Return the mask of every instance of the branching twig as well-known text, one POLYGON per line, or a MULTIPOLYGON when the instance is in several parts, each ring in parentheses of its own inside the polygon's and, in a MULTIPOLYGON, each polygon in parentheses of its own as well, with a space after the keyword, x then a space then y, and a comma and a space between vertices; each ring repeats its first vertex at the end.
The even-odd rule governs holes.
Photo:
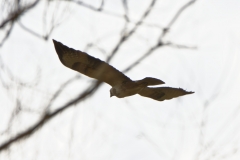
POLYGON ((148 56, 154 51, 162 45, 157 45, 155 46, 150 48, 144 55, 139 58, 133 63, 125 69, 123 71, 124 73, 129 71, 139 64, 140 62, 148 56))
POLYGON ((162 33, 160 37, 159 38, 159 43, 165 35, 176 21, 185 9, 186 9, 190 6, 195 3, 196 0, 192 0, 190 1, 181 7, 171 20, 167 26, 167 28, 166 26, 162 33))
POLYGON ((21 21, 18 21, 19 26, 24 30, 37 37, 44 40, 48 40, 49 36, 51 35, 53 31, 60 23, 54 24, 53 25, 53 21, 50 29, 45 35, 41 35, 31 29, 27 27, 23 24, 22 25, 21 21))
POLYGON ((6 24, 10 23, 8 22, 13 22, 17 20, 20 16, 28 11, 38 4, 39 0, 36 0, 30 4, 27 5, 21 8, 22 7, 17 7, 17 9, 11 12, 7 18, 0 23, 0 28, 4 28, 6 24))
POLYGON ((23 24, 22 25, 21 21, 18 21, 19 26, 24 30, 37 37, 41 39, 44 37, 31 29, 27 27, 23 24))
MULTIPOLYGON (((93 94, 98 89, 101 84, 101 82, 97 82, 82 93, 78 96, 64 105, 60 107, 51 113, 50 114, 47 110, 41 119, 29 128, 24 131, 21 132, 15 136, 11 138, 2 144, 0 146, 0 151, 2 151, 6 149, 12 144, 27 137, 32 135, 34 133, 44 125, 50 120, 54 118, 57 115, 61 113, 65 110, 85 99, 93 94)), ((107 59, 106 61, 109 62, 114 56, 118 50, 121 45, 133 34, 142 23, 144 19, 145 19, 152 9, 156 1, 157 0, 152 0, 151 4, 150 5, 144 13, 140 19, 130 31, 126 34, 122 36, 117 44, 112 51, 110 55, 107 59)), ((158 48, 163 45, 160 40, 156 45, 151 48, 141 57, 134 63, 124 70, 125 73, 134 67, 142 60, 146 57, 150 55, 152 52, 158 48)), ((180 11, 176 14, 179 14, 179 15, 174 17, 169 26, 171 26, 178 16, 179 16, 182 11, 180 11)), ((58 95, 57 91, 55 95, 58 95)), ((102 7, 103 5, 103 0, 102 2, 102 7)), ((180 9, 180 10, 184 10, 186 7, 184 9, 180 9)))
MULTIPOLYGON (((82 100, 85 99, 94 93, 97 89, 100 86, 101 82, 97 82, 91 87, 90 87, 85 91, 74 99, 70 101, 61 107, 60 107, 52 113, 46 112, 40 120, 31 127, 24 131, 20 133, 14 137, 4 143, 0 146, 0 151, 7 149, 12 143, 13 143, 29 136, 36 132, 39 128, 51 119, 53 118, 60 113, 75 104, 76 104, 82 100)), ((113 51, 112 50, 111 56, 108 57, 107 61, 110 61, 113 57, 117 51, 119 47, 123 44, 124 41, 135 32, 138 27, 149 13, 155 2, 155 0, 152 1, 152 2, 145 13, 143 15, 136 25, 134 27, 128 34, 126 37, 126 35, 122 37, 117 45, 113 51)), ((59 95, 57 92, 54 94, 59 95)), ((54 100, 56 97, 53 98, 53 99, 54 100)))
POLYGON ((189 46, 180 44, 176 44, 171 42, 167 42, 162 44, 165 46, 168 46, 173 47, 179 49, 197 49, 197 47, 195 46, 189 46))
POLYGON ((122 36, 117 44, 112 51, 110 55, 107 59, 106 62, 110 62, 110 61, 112 58, 116 53, 121 45, 136 31, 139 26, 140 25, 141 25, 143 21, 148 15, 152 9, 152 8, 154 5, 156 1, 157 0, 152 0, 152 3, 151 1, 150 5, 144 13, 140 19, 135 25, 131 31, 128 31, 130 32, 122 36))
POLYGON ((46 107, 46 113, 49 109, 49 107, 51 107, 54 102, 59 95, 61 94, 65 87, 66 87, 71 83, 76 80, 80 78, 79 74, 77 74, 77 75, 72 78, 71 78, 61 85, 59 88, 54 94, 48 103, 48 105, 46 107))
POLYGON ((86 52, 91 48, 95 48, 96 49, 105 55, 107 54, 106 50, 100 47, 95 43, 91 43, 87 44, 84 50, 86 52))
POLYGON ((13 28, 14 24, 17 19, 19 19, 19 17, 31 9, 38 4, 39 0, 35 0, 35 1, 27 5, 26 5, 23 7, 20 6, 20 1, 15 1, 17 2, 16 6, 17 6, 14 10, 9 13, 7 18, 4 19, 0 24, 0 29, 2 29, 8 24, 10 24, 10 28, 7 31, 4 38, 3 37, 1 44, 0 42, 0 47, 2 46, 9 36, 13 28))
POLYGON ((73 0, 67 0, 65 1, 73 2, 79 5, 81 5, 85 7, 95 11, 99 11, 99 12, 103 10, 104 2, 104 0, 102 0, 102 1, 99 7, 97 8, 89 4, 85 3, 81 1, 73 0))
POLYGON ((166 34, 169 29, 174 23, 183 11, 197 0, 193 0, 187 3, 182 7, 180 9, 175 15, 167 26, 166 29, 164 29, 162 33, 159 37, 159 39, 157 43, 152 47, 144 54, 133 63, 124 70, 124 72, 126 72, 130 70, 134 67, 138 65, 140 62, 151 54, 157 49, 163 46, 164 45, 162 41, 163 38, 166 34))
POLYGON ((2 46, 9 36, 13 28, 14 24, 15 23, 11 22, 10 25, 9 29, 7 30, 5 35, 0 44, 0 47, 2 47, 2 46))
POLYGON ((125 12, 124 17, 127 23, 128 22, 130 21, 129 18, 128 13, 128 9, 127 0, 122 0, 123 7, 125 12))
POLYGON ((40 120, 31 127, 26 130, 21 132, 12 138, 11 138, 7 141, 0 145, 0 152, 6 149, 12 144, 29 136, 36 132, 36 131, 42 127, 42 125, 46 124, 49 120, 53 118, 57 115, 61 113, 65 110, 69 108, 75 104, 76 104, 81 101, 85 99, 94 93, 99 86, 100 86, 101 82, 98 82, 96 83, 90 87, 85 91, 75 98, 64 105, 55 110, 54 112, 50 113, 46 112, 40 120))

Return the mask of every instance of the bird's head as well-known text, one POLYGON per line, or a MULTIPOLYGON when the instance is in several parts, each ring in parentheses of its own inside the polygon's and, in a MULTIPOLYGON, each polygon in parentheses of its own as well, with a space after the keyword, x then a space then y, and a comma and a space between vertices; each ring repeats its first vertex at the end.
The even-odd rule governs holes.
POLYGON ((110 91, 110 97, 115 96, 116 96, 116 89, 115 88, 111 88, 110 91))

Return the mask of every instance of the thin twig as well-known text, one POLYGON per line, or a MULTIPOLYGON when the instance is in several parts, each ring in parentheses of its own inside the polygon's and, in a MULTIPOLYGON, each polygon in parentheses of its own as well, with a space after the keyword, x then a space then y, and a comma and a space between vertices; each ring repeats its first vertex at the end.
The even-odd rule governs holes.
POLYGON ((11 138, 2 144, 0 146, 0 152, 7 149, 13 143, 23 139, 26 138, 34 133, 50 120, 54 118, 57 115, 61 113, 65 110, 69 108, 75 104, 79 103, 78 102, 87 98, 94 93, 95 90, 100 86, 101 82, 96 82, 95 84, 91 86, 85 91, 75 98, 64 105, 60 107, 53 112, 52 113, 46 112, 40 120, 36 123, 26 130, 19 133, 15 136, 12 138, 11 138))
POLYGON ((80 78, 79 74, 77 74, 77 75, 71 78, 61 85, 59 88, 54 94, 48 103, 48 105, 46 107, 46 112, 47 112, 57 98, 62 92, 66 87, 74 81, 80 78))
POLYGON ((14 25, 13 21, 12 23, 11 21, 10 26, 5 35, 0 44, 0 47, 2 47, 4 43, 8 38, 9 37, 14 25))
POLYGON ((19 26, 24 30, 37 37, 41 39, 43 39, 44 36, 41 35, 31 29, 27 27, 23 24, 22 23, 21 21, 18 21, 19 26))
POLYGON ((197 49, 197 47, 195 46, 189 46, 180 44, 176 44, 171 42, 167 42, 162 44, 165 46, 168 46, 179 49, 197 49))
POLYGON ((0 28, 4 28, 7 23, 16 21, 23 13, 25 13, 31 9, 38 4, 39 0, 37 0, 32 3, 25 6, 21 8, 17 8, 17 9, 10 13, 9 14, 9 15, 6 19, 1 22, 0 27, 0 28))
POLYGON ((149 14, 156 1, 157 0, 152 0, 152 3, 151 1, 150 5, 144 13, 140 19, 135 25, 131 31, 130 31, 126 34, 122 36, 117 44, 112 51, 110 55, 106 60, 106 62, 110 62, 110 61, 112 58, 116 53, 121 45, 136 31, 139 26, 140 25, 141 25, 143 21, 149 14))
POLYGON ((125 12, 124 15, 124 17, 126 21, 127 22, 131 21, 129 19, 128 13, 128 9, 127 0, 122 0, 123 7, 125 12))
POLYGON ((159 43, 161 40, 173 25, 182 13, 183 11, 196 2, 196 0, 192 0, 190 1, 181 7, 171 20, 167 26, 166 28, 165 26, 165 28, 162 33, 162 34, 159 38, 159 43))
MULTIPOLYGON (((93 6, 81 1, 71 0, 69 1, 72 2, 73 2, 79 5, 81 5, 95 11, 102 11, 103 9, 104 4, 104 0, 102 0, 102 1, 99 7, 97 8, 93 6)), ((68 1, 70 0, 66 0, 68 1)))
POLYGON ((159 37, 159 39, 157 43, 152 47, 144 54, 140 57, 123 71, 124 72, 130 71, 133 67, 137 66, 141 61, 150 55, 157 49, 165 45, 163 44, 162 40, 163 38, 166 34, 169 29, 174 23, 184 10, 188 8, 191 4, 192 4, 197 0, 192 0, 187 3, 182 7, 181 7, 175 15, 167 26, 166 28, 168 29, 164 29, 162 33, 159 37))
MULTIPOLYGON (((24 131, 11 138, 5 142, 1 145, 0 146, 0 152, 7 149, 10 145, 31 135, 34 133, 50 120, 60 113, 61 113, 68 108, 69 108, 75 104, 76 104, 85 99, 94 93, 99 87, 102 83, 103 82, 96 82, 95 84, 91 86, 86 90, 78 96, 72 100, 68 102, 64 105, 60 107, 52 113, 46 112, 45 113, 42 118, 31 127, 24 131)), ((113 51, 110 57, 108 57, 108 61, 110 61, 114 56, 118 49, 123 43, 126 39, 134 33, 138 27, 149 13, 153 6, 155 2, 155 0, 153 0, 147 10, 135 26, 128 34, 128 35, 121 39, 113 51)))

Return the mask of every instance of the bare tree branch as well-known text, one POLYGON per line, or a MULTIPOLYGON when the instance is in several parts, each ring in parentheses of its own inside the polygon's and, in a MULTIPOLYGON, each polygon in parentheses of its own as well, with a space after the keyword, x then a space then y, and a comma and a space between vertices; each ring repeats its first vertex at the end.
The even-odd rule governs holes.
MULTIPOLYGON (((99 7, 95 7, 95 6, 89 4, 82 1, 74 0, 62 0, 60 1, 65 1, 74 3, 78 5, 94 11, 101 13, 107 14, 113 16, 122 18, 123 16, 120 14, 115 13, 110 11, 105 10, 104 7, 104 0, 102 0, 100 5, 99 7)), ((54 1, 54 0, 50 0, 53 1, 54 1)), ((56 1, 58 0, 55 0, 56 1)))
POLYGON ((95 84, 91 86, 85 91, 78 96, 72 100, 68 102, 64 105, 60 107, 53 112, 52 113, 46 112, 40 120, 31 127, 26 130, 21 132, 12 138, 11 138, 2 144, 0 146, 0 152, 7 149, 11 144, 18 141, 28 137, 34 133, 50 120, 56 116, 57 115, 61 113, 65 110, 85 99, 87 98, 94 93, 99 86, 100 86, 101 82, 96 82, 95 84))
POLYGON ((160 47, 161 46, 163 45, 161 44, 157 45, 156 45, 150 48, 144 55, 139 58, 133 63, 125 69, 123 71, 124 73, 129 71, 139 64, 140 62, 148 56, 154 51, 160 47))
POLYGON ((60 25, 58 24, 52 25, 49 31, 49 32, 44 35, 41 35, 31 29, 27 27, 23 24, 22 25, 21 21, 18 21, 19 26, 24 30, 37 37, 44 40, 48 40, 49 36, 51 35, 53 31, 56 27, 56 26, 60 25))
POLYGON ((161 35, 159 37, 158 43, 157 43, 152 47, 144 54, 133 63, 125 69, 124 70, 123 72, 126 72, 130 70, 134 67, 138 65, 140 62, 151 54, 157 49, 163 46, 164 45, 162 41, 163 37, 165 36, 169 29, 174 23, 184 10, 186 9, 196 1, 197 0, 192 0, 187 3, 182 7, 178 11, 167 26, 163 31, 161 35))
MULTIPOLYGON (((56 22, 55 17, 56 15, 53 14, 51 18, 51 22, 50 22, 51 24, 49 29, 47 29, 46 33, 42 34, 40 34, 36 32, 32 29, 23 24, 19 19, 18 22, 18 23, 21 28, 27 32, 38 38, 45 40, 49 40, 48 39, 56 27, 57 27, 62 23, 60 22, 56 22)), ((43 25, 44 23, 43 27, 46 28, 47 24, 46 17, 46 15, 49 13, 47 12, 49 4, 47 2, 47 5, 43 13, 43 25)), ((58 10, 58 7, 55 7, 56 10, 58 10)), ((63 17, 62 15, 61 17, 63 17)))
POLYGON ((77 75, 71 78, 61 85, 59 88, 54 94, 48 103, 48 105, 47 105, 45 110, 46 110, 47 113, 49 109, 49 107, 51 107, 54 102, 57 98, 62 92, 64 89, 65 88, 74 81, 80 78, 80 76, 78 73, 77 75))
POLYGON ((122 0, 123 7, 125 12, 124 17, 127 22, 131 21, 129 19, 128 13, 128 9, 127 0, 122 0))
MULTIPOLYGON (((0 152, 7 149, 8 147, 18 141, 28 137, 32 135, 33 134, 50 120, 54 118, 57 115, 61 113, 75 104, 76 104, 87 98, 97 91, 96 90, 100 87, 101 83, 102 82, 97 82, 93 85, 92 85, 86 90, 77 96, 72 100, 68 102, 51 113, 50 114, 47 110, 41 119, 29 128, 19 133, 15 136, 4 142, 4 143, 0 145, 0 152)), ((130 31, 122 36, 117 44, 113 49, 110 55, 107 59, 108 60, 105 61, 110 62, 111 60, 117 52, 120 47, 129 37, 133 35, 139 26, 142 24, 144 19, 148 16, 154 5, 156 1, 157 0, 152 0, 149 7, 147 9, 141 17, 140 19, 130 31)), ((164 44, 160 40, 156 45, 152 47, 141 57, 134 63, 124 70, 125 73, 134 67, 142 60, 149 55, 158 48, 164 44)), ((176 19, 185 8, 188 8, 186 7, 183 9, 179 9, 182 10, 182 11, 178 11, 177 16, 175 16, 168 26, 171 26, 176 19)), ((61 91, 57 91, 54 97, 53 95, 52 101, 58 96, 61 91)), ((102 4, 98 10, 102 10, 103 6, 103 2, 102 0, 102 4)), ((51 104, 52 102, 50 102, 50 106, 51 104)))
POLYGON ((2 47, 4 43, 10 35, 11 32, 13 28, 14 24, 15 23, 11 22, 10 25, 9 29, 7 30, 5 35, 0 44, 0 47, 2 47))
MULTIPOLYGON (((91 95, 98 89, 102 82, 96 82, 94 85, 89 87, 89 88, 74 99, 70 101, 58 109, 51 113, 47 112, 46 112, 40 120, 31 127, 24 131, 11 138, 5 142, 1 145, 0 146, 0 152, 8 148, 11 144, 27 137, 33 134, 34 133, 51 119, 53 118, 60 113, 61 113, 68 108, 69 108, 73 105, 78 103, 84 99, 85 99, 91 95)), ((113 57, 118 50, 118 48, 122 45, 124 41, 126 41, 128 37, 132 35, 136 30, 138 27, 146 17, 148 15, 152 8, 155 3, 155 0, 152 1, 152 2, 146 11, 135 26, 134 27, 128 34, 123 36, 115 48, 111 53, 111 57, 110 55, 107 59, 108 63, 113 57)), ((54 94, 57 95, 59 95, 58 91, 54 94)), ((52 100, 56 99, 57 96, 52 98, 54 99, 52 100)))
POLYGON ((97 8, 91 5, 81 1, 75 0, 63 0, 66 1, 73 2, 77 4, 85 7, 90 9, 94 11, 98 11, 99 12, 103 10, 104 4, 104 0, 102 0, 100 6, 97 8))
POLYGON ((195 46, 189 46, 180 44, 176 44, 171 42, 167 42, 162 44, 165 46, 168 46, 179 49, 197 49, 197 47, 195 46))
POLYGON ((24 30, 37 37, 41 39, 45 36, 43 36, 41 35, 31 29, 26 27, 25 25, 20 22, 22 21, 18 21, 19 26, 24 30))
POLYGON ((39 0, 37 0, 33 2, 22 7, 21 8, 20 1, 15 1, 16 4, 13 6, 11 6, 10 10, 11 10, 9 14, 8 12, 8 17, 7 17, 1 22, 0 23, 0 29, 3 29, 8 23, 10 26, 8 30, 7 30, 5 35, 0 44, 0 47, 2 47, 2 46, 9 36, 10 35, 14 25, 15 21, 19 19, 20 15, 21 16, 28 11, 33 8, 38 4, 39 0))
POLYGON ((148 15, 152 9, 152 8, 154 5, 156 1, 157 0, 152 0, 152 3, 151 1, 150 5, 144 13, 140 19, 135 25, 131 31, 130 31, 126 34, 122 36, 117 44, 112 51, 110 55, 107 59, 106 62, 110 62, 110 61, 112 58, 116 53, 121 45, 136 31, 139 25, 141 25, 143 21, 148 15))
MULTIPOLYGON (((22 15, 31 9, 38 4, 39 0, 35 0, 35 1, 21 8, 21 7, 17 7, 17 9, 12 11, 12 12, 8 14, 9 16, 4 20, 0 23, 0 28, 6 27, 5 26, 6 24, 10 22, 14 23, 13 22, 15 21, 22 15)), ((17 5, 19 6, 19 4, 17 5)))
POLYGON ((84 50, 86 52, 91 48, 95 48, 96 49, 105 55, 107 54, 107 51, 100 47, 95 43, 91 43, 87 44, 84 50))
POLYGON ((161 35, 159 38, 159 43, 165 35, 176 21, 182 13, 183 11, 196 2, 196 0, 192 0, 190 1, 181 7, 171 20, 167 26, 166 26, 161 35))

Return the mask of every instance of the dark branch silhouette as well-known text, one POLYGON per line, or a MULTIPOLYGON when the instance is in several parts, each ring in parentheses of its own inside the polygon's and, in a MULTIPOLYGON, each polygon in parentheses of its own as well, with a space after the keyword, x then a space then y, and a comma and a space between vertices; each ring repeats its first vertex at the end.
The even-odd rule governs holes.
POLYGON ((15 23, 19 18, 20 17, 25 13, 29 11, 31 9, 35 7, 39 2, 39 0, 35 0, 34 2, 27 4, 23 6, 21 6, 20 1, 13 1, 16 3, 8 9, 10 10, 7 17, 0 22, 0 29, 2 29, 6 27, 8 25, 10 26, 9 29, 8 28, 4 37, 0 43, 0 47, 2 46, 7 39, 11 33, 12 30, 15 23))
MULTIPOLYGON (((59 1, 65 1, 77 4, 78 5, 86 8, 96 12, 102 13, 113 16, 121 18, 123 17, 122 15, 109 11, 105 10, 104 7, 104 0, 102 0, 100 5, 99 7, 95 7, 95 6, 89 4, 82 1, 74 0, 58 0, 59 1)), ((53 1, 55 1, 53 0, 51 0, 53 1)), ((56 2, 57 0, 55 0, 56 2)))
MULTIPOLYGON (((11 138, 7 141, 0 145, 0 152, 3 150, 7 149, 11 144, 29 136, 33 134, 47 122, 66 109, 86 98, 93 94, 99 87, 101 84, 101 82, 98 82, 94 85, 89 87, 89 88, 74 99, 70 101, 58 109, 51 113, 46 112, 40 120, 35 124, 31 127, 11 138)), ((152 8, 155 2, 155 0, 153 0, 150 5, 147 9, 146 11, 135 26, 128 34, 127 36, 123 36, 115 48, 111 53, 111 57, 110 55, 107 59, 108 63, 114 56, 118 49, 123 43, 123 42, 127 40, 127 38, 131 36, 142 22, 144 18, 148 15, 152 8)))
POLYGON ((106 60, 106 62, 110 62, 110 61, 112 58, 116 53, 121 45, 133 34, 142 23, 145 18, 147 17, 150 12, 156 1, 157 0, 152 0, 152 3, 151 1, 150 5, 144 13, 140 19, 135 25, 132 30, 130 30, 127 34, 123 35, 122 36, 117 44, 112 51, 110 55, 106 60))
POLYGON ((174 23, 183 11, 189 7, 190 5, 195 4, 193 3, 197 0, 192 0, 194 1, 191 1, 186 4, 182 7, 180 9, 174 16, 170 22, 165 28, 162 33, 159 37, 159 39, 157 43, 152 47, 144 54, 134 62, 128 67, 126 69, 125 68, 123 72, 126 72, 130 70, 134 67, 138 65, 141 61, 150 55, 156 50, 165 45, 164 44, 162 41, 162 40, 166 34, 169 30, 170 28, 174 23))
POLYGON ((14 26, 14 23, 12 22, 9 24, 10 26, 7 30, 5 35, 0 44, 0 47, 3 46, 4 43, 8 38, 9 37, 12 30, 14 26))
POLYGON ((19 5, 21 4, 17 4, 17 5, 21 7, 17 7, 16 8, 16 9, 12 11, 8 14, 8 17, 3 20, 0 24, 0 28, 4 28, 8 23, 16 21, 19 17, 28 11, 36 6, 39 2, 39 0, 35 0, 35 1, 29 4, 22 7, 19 5))
POLYGON ((101 84, 100 82, 96 82, 95 84, 91 86, 85 91, 75 98, 64 105, 60 107, 53 112, 52 113, 46 112, 38 122, 26 130, 19 133, 17 135, 0 145, 0 152, 8 148, 11 144, 20 140, 28 137, 34 133, 39 129, 51 119, 55 117, 57 115, 61 113, 65 110, 69 108, 71 106, 78 103, 80 101, 85 99, 94 93, 100 85, 101 84))
MULTIPOLYGON (((0 145, 0 152, 7 149, 8 147, 18 141, 28 137, 35 133, 37 131, 50 120, 54 118, 57 115, 61 113, 72 106, 78 103, 94 94, 100 86, 102 82, 96 82, 95 84, 90 86, 87 90, 84 91, 73 99, 71 100, 54 111, 50 113, 48 110, 45 111, 41 119, 30 127, 14 136, 0 145)), ((126 41, 132 36, 141 24, 143 24, 144 19, 148 16, 152 9, 156 1, 157 0, 152 0, 150 4, 144 13, 131 30, 125 34, 121 36, 120 40, 118 42, 111 52, 109 58, 108 56, 106 62, 110 62, 117 52, 118 50, 123 44, 126 41)), ((163 46, 163 44, 160 40, 156 45, 150 48, 143 56, 136 60, 136 62, 131 65, 124 70, 124 72, 126 72, 130 70, 146 57, 148 56, 159 47, 163 46)), ((179 16, 186 7, 183 7, 184 9, 181 8, 173 19, 169 24, 167 27, 168 29, 164 29, 162 33, 166 32, 170 28, 173 23, 179 16)), ((81 0, 79 4, 92 9, 96 11, 102 11, 104 5, 104 1, 102 1, 101 5, 98 9, 94 9, 90 6, 85 5, 81 0)), ((52 103, 57 97, 61 91, 59 89, 54 95, 47 108, 51 106, 52 103)), ((190 2, 187 3, 189 4, 184 6, 190 6, 190 2)), ((191 5, 194 2, 196 1, 191 1, 191 5)), ((78 1, 71 1, 76 3, 78 1)), ((35 1, 36 5, 38 1, 35 1)), ((166 34, 162 34, 162 38, 164 35, 166 34)), ((128 3, 124 2, 126 6, 126 4, 128 3)))

